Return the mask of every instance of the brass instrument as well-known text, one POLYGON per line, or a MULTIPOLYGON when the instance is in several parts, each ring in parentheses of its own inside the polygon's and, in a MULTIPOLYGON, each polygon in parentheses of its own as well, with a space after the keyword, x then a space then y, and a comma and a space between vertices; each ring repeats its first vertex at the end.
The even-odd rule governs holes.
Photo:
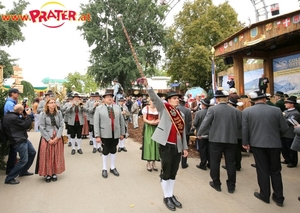
POLYGON ((75 106, 78 106, 82 108, 84 106, 83 102, 79 101, 75 101, 75 106))

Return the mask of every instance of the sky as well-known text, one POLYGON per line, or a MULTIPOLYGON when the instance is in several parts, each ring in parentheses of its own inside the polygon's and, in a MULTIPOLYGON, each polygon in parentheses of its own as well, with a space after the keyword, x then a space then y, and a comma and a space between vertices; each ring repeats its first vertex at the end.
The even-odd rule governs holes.
MULTIPOLYGON (((70 73, 79 72, 85 74, 89 65, 89 57, 91 48, 89 47, 81 34, 82 32, 75 28, 83 23, 76 21, 74 22, 66 21, 63 26, 56 28, 48 28, 39 23, 26 22, 27 27, 23 27, 22 31, 25 38, 25 42, 17 42, 8 48, 6 47, 0 47, 12 55, 10 57, 20 59, 16 62, 23 70, 23 74, 24 80, 28 81, 35 86, 40 85, 41 80, 47 77, 54 79, 64 79, 70 73)), ((254 9, 250 0, 228 0, 229 4, 235 9, 238 14, 238 18, 240 21, 248 24, 248 18, 250 18, 252 24, 256 22, 254 9)), ((275 3, 279 3, 281 15, 292 11, 300 9, 298 0, 288 0, 289 4, 287 4, 287 0, 265 0, 266 6, 275 3)), ((63 9, 62 5, 47 5, 40 9, 46 3, 51 0, 26 0, 30 2, 24 14, 28 14, 31 10, 63 9)), ((80 4, 87 4, 89 0, 61 0, 57 2, 63 5, 65 9, 80 12, 80 4)), ((166 19, 166 25, 171 25, 173 22, 173 18, 182 8, 184 0, 178 0, 179 2, 168 15, 166 19)), ((12 0, 1 0, 2 4, 7 8, 0 10, 0 15, 7 9, 12 8, 12 0)), ((226 2, 224 0, 212 0, 215 5, 226 2)), ((49 25, 61 24, 63 22, 51 22, 49 25)))

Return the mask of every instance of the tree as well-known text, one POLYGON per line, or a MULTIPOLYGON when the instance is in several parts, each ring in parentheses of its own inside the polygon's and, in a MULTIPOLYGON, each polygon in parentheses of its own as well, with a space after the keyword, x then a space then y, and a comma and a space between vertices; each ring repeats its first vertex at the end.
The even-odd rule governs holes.
POLYGON ((93 92, 97 90, 97 85, 94 79, 89 75, 88 74, 82 75, 78 72, 74 72, 76 73, 69 73, 67 77, 66 76, 67 82, 62 83, 64 84, 62 85, 67 88, 67 92, 71 92, 72 91, 72 87, 75 86, 75 91, 81 93, 90 93, 92 90, 93 92))
POLYGON ((24 99, 25 98, 29 98, 27 99, 31 101, 35 96, 34 88, 32 84, 31 83, 24 80, 22 82, 21 80, 21 85, 23 85, 23 93, 20 94, 20 98, 24 99))
MULTIPOLYGON (((237 19, 237 14, 231 6, 226 2, 217 6, 213 5, 212 0, 196 0, 193 2, 186 2, 183 7, 183 10, 176 16, 175 21, 171 28, 169 29, 168 38, 170 42, 166 51, 167 60, 166 61, 165 68, 170 76, 172 76, 171 83, 176 79, 181 81, 188 82, 190 86, 200 86, 206 89, 211 85, 211 79, 212 57, 211 48, 216 44, 242 28, 243 26, 237 19)), ((223 70, 225 66, 222 59, 217 59, 215 62, 218 71, 223 70)))
POLYGON ((83 14, 89 13, 93 17, 91 21, 84 22, 78 29, 82 31, 82 34, 86 40, 89 46, 93 47, 90 57, 90 61, 92 65, 88 68, 88 73, 93 76, 102 88, 107 87, 114 78, 118 78, 119 82, 123 85, 124 89, 131 87, 131 82, 136 80, 140 76, 129 45, 125 36, 120 22, 117 18, 117 14, 123 14, 123 22, 126 28, 132 44, 137 54, 142 67, 143 67, 145 74, 153 75, 155 71, 154 69, 157 62, 161 57, 159 47, 166 45, 165 36, 166 32, 162 23, 167 6, 156 5, 155 1, 151 0, 141 0, 137 1, 127 0, 90 0, 90 4, 82 5, 81 8, 83 14))
POLYGON ((15 61, 18 59, 13 59, 9 58, 12 57, 6 52, 2 50, 0 50, 0 65, 3 65, 4 66, 3 71, 3 78, 6 79, 4 78, 9 78, 13 73, 13 66, 17 65, 15 63, 15 61))

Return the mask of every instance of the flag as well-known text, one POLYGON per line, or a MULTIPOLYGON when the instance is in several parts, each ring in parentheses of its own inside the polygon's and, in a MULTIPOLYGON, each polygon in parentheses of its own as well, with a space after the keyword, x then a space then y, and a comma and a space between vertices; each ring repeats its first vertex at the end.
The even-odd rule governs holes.
POLYGON ((216 87, 215 74, 215 68, 214 59, 212 59, 212 85, 213 93, 214 95, 216 91, 216 87))

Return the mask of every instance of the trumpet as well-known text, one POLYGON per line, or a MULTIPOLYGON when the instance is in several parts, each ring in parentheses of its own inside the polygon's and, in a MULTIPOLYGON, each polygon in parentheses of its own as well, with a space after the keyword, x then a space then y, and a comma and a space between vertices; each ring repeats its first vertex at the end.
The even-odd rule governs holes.
POLYGON ((82 108, 84 104, 80 101, 75 101, 75 106, 78 106, 82 108))

